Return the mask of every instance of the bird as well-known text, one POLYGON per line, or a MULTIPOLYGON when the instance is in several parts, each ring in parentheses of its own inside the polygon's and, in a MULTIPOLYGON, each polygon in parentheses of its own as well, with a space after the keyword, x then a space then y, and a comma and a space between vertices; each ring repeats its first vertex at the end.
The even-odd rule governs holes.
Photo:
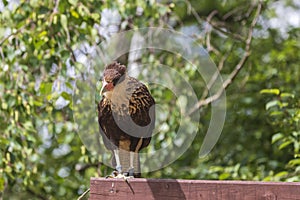
POLYGON ((97 106, 98 112, 98 119, 100 134, 106 148, 112 152, 112 164, 114 168, 113 176, 116 177, 120 175, 123 175, 127 177, 141 177, 140 168, 139 152, 150 144, 151 139, 155 126, 155 101, 148 89, 143 83, 127 74, 126 66, 117 62, 113 62, 104 68, 102 80, 102 86, 100 92, 101 99, 97 106))

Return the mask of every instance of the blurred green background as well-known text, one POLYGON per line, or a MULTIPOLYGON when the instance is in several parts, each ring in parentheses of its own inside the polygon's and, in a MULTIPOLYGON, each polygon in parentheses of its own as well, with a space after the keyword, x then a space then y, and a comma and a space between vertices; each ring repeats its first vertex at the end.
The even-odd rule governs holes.
MULTIPOLYGON (((101 0, 70 0, 66 1, 54 0, 0 0, 0 188, 0 199, 75 199, 89 187, 89 178, 93 176, 104 176, 112 170, 101 163, 101 157, 95 152, 88 151, 81 141, 76 130, 77 125, 73 119, 73 106, 72 97, 76 84, 76 79, 86 76, 81 69, 94 67, 91 59, 95 53, 93 49, 103 41, 109 40, 113 34, 127 30, 148 27, 161 27, 176 30, 190 36, 205 48, 220 71, 222 77, 226 82, 227 112, 226 121, 220 139, 210 154, 202 160, 198 156, 204 133, 210 122, 210 103, 200 105, 201 117, 199 125, 199 133, 190 147, 179 159, 167 167, 144 175, 144 177, 159 178, 236 180, 283 181, 300 181, 300 132, 299 128, 300 112, 299 90, 300 86, 300 3, 296 0, 233 1, 233 0, 149 1, 101 0)), ((140 64, 166 64, 183 73, 194 86, 197 94, 202 101, 208 97, 203 82, 193 71, 190 65, 179 57, 166 53, 150 52, 148 56, 143 56, 131 61, 140 64)), ((171 109, 165 119, 164 128, 151 143, 152 147, 163 146, 172 136, 178 125, 178 112, 171 109)), ((152 88, 152 93, 160 104, 171 104, 174 96, 157 88, 152 88)), ((125 56, 119 60, 128 65, 129 57, 125 56)))

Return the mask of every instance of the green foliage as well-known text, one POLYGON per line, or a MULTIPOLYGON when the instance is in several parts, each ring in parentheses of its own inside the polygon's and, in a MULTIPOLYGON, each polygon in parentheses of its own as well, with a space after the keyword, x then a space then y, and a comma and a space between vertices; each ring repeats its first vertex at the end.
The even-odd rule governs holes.
MULTIPOLYGON (((299 125, 300 115, 299 102, 297 99, 296 95, 288 93, 283 93, 278 90, 277 89, 278 93, 269 93, 274 95, 275 100, 271 100, 266 104, 266 108, 268 111, 268 118, 270 123, 278 133, 275 133, 272 137, 271 141, 273 145, 275 150, 274 152, 285 156, 284 163, 285 163, 284 170, 287 170, 277 173, 274 178, 273 176, 266 177, 267 180, 274 180, 299 181, 299 176, 300 164, 299 160, 300 154, 300 138, 299 125), (278 102, 275 104, 273 104, 274 101, 278 102)), ((274 89, 267 89, 261 91, 274 91, 274 89)))
POLYGON ((76 60, 75 52, 83 45, 95 45, 103 40, 102 35, 98 34, 97 26, 100 22, 101 12, 106 9, 115 9, 122 18, 122 30, 144 25, 157 24, 160 19, 170 11, 169 6, 158 4, 153 1, 128 4, 124 6, 114 2, 86 1, 78 1, 74 0, 66 1, 36 1, 22 1, 18 4, 14 4, 4 1, 4 6, 0 12, 0 54, 1 58, 0 65, 0 104, 1 108, 0 117, 0 127, 1 131, 0 142, 1 153, 0 158, 0 196, 3 195, 3 199, 17 199, 21 198, 40 199, 73 199, 81 194, 89 185, 89 177, 107 174, 107 168, 101 165, 96 152, 87 152, 76 132, 77 124, 73 122, 72 107, 72 97, 76 76, 82 71, 84 63, 76 60), (138 5, 145 10, 140 17, 135 14, 138 5))
MULTIPOLYGON (((258 1, 176 1, 169 3, 162 1, 133 1, 57 0, 53 1, 21 0, 19 4, 12 4, 13 1, 1 1, 5 7, 0 7, 0 177, 0 199, 75 199, 89 187, 89 177, 94 176, 104 176, 112 170, 101 164, 102 158, 95 152, 88 152, 76 132, 78 126, 73 119, 73 103, 72 99, 77 77, 85 77, 85 71, 89 66, 89 50, 106 39, 115 32, 144 27, 166 27, 185 32, 193 37, 208 50, 210 57, 219 67, 222 77, 226 80, 238 64, 245 50, 245 44, 248 32, 254 19, 258 1), (111 19, 115 20, 109 28, 102 23, 111 19)), ((290 25, 283 31, 268 25, 270 19, 279 19, 274 10, 274 1, 264 1, 260 15, 260 22, 255 27, 248 57, 243 65, 241 70, 226 90, 227 100, 227 117, 221 138, 211 153, 205 159, 199 159, 198 155, 204 135, 209 125, 211 114, 209 105, 202 107, 198 134, 187 152, 171 165, 163 169, 143 175, 156 178, 221 179, 283 181, 299 181, 300 167, 300 135, 299 122, 300 118, 299 95, 300 85, 299 28, 290 25)), ((168 109, 168 105, 174 105, 174 109, 166 111, 165 121, 159 134, 153 139, 149 149, 156 149, 168 144, 176 134, 179 122, 180 113, 176 105, 186 102, 184 98, 177 99, 169 89, 154 87, 152 93, 163 109, 168 109)), ((193 85, 199 99, 205 91, 205 84, 188 62, 180 57, 166 53, 149 51, 149 55, 141 58, 141 63, 157 66, 161 63, 171 66, 182 74, 193 85)), ((299 9, 292 1, 287 1, 284 6, 299 9)))

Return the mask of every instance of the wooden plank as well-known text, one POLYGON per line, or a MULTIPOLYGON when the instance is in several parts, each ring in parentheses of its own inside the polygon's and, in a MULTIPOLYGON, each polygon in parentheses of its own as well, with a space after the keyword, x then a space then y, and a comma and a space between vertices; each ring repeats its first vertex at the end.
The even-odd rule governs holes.
POLYGON ((300 200, 300 183, 280 182, 266 182, 244 181, 217 181, 195 180, 158 179, 144 179, 138 178, 128 179, 128 184, 122 179, 91 178, 90 193, 90 200, 98 200, 103 199, 108 200, 112 199, 121 200, 187 200, 300 200))

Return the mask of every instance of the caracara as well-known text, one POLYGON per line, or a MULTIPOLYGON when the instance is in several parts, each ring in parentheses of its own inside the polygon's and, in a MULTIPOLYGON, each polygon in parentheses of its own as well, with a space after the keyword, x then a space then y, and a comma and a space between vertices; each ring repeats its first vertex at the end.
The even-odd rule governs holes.
POLYGON ((140 177, 140 165, 138 152, 149 145, 155 124, 155 102, 145 85, 134 78, 127 75, 125 66, 115 62, 106 66, 103 73, 102 86, 100 93, 102 98, 98 105, 98 118, 100 133, 106 148, 112 151, 113 155, 112 164, 116 171, 114 174, 121 174, 127 176, 140 177))

